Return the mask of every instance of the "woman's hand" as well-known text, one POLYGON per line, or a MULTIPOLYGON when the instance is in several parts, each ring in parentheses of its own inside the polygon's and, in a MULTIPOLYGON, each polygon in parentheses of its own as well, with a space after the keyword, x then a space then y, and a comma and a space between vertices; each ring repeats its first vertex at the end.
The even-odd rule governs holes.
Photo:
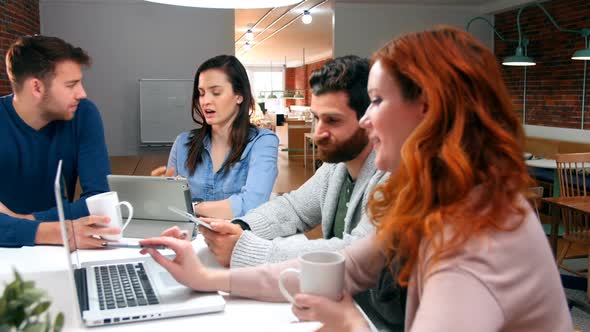
POLYGON ((166 166, 161 166, 151 171, 151 176, 157 176, 170 177, 174 176, 175 170, 174 166, 167 170, 166 166))
POLYGON ((194 251, 191 242, 170 237, 161 237, 141 240, 140 245, 162 245, 168 247, 176 253, 175 259, 169 259, 160 254, 156 249, 150 248, 142 249, 140 254, 150 254, 155 261, 171 273, 177 282, 198 291, 215 291, 220 290, 225 291, 229 291, 229 272, 224 270, 214 270, 206 268, 200 261, 194 251))
POLYGON ((353 301, 352 297, 346 293, 343 294, 343 298, 337 302, 325 297, 299 293, 294 297, 295 301, 291 311, 302 321, 318 321, 324 324, 319 331, 370 331, 370 328, 362 313, 357 308, 353 301))
POLYGON ((191 241, 191 239, 189 235, 189 232, 185 230, 181 230, 178 226, 174 226, 170 228, 169 228, 162 232, 160 236, 165 237, 170 237, 182 240, 191 241))

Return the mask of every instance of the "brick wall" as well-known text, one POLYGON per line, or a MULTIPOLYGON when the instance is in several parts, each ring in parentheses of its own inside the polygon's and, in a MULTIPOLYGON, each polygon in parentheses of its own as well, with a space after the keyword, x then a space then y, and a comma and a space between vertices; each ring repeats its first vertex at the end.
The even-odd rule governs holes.
MULTIPOLYGON (((584 38, 578 34, 559 32, 551 23, 540 8, 533 6, 523 10, 521 17, 521 30, 530 41, 528 48, 528 56, 532 57, 537 64, 527 68, 526 91, 526 124, 580 129, 582 110, 582 88, 584 69, 584 61, 571 60, 571 55, 577 50, 584 48, 584 38)), ((553 17, 560 27, 566 29, 590 28, 590 0, 552 0, 542 4, 553 17)), ((524 67, 514 67, 502 66, 503 75, 511 94, 514 108, 522 120, 524 75, 524 67)), ((504 38, 518 39, 517 24, 517 9, 495 15, 495 24, 498 31, 504 38)), ((500 62, 504 57, 514 55, 516 44, 504 42, 495 37, 495 52, 500 62)), ((586 101, 584 123, 584 129, 590 129, 590 92, 590 76, 586 81, 586 101)), ((587 71, 587 77, 590 72, 590 67, 587 71)))
POLYGON ((23 35, 34 34, 40 33, 39 4, 39 0, 0 0, 0 53, 2 58, 0 62, 0 96, 11 93, 10 85, 6 74, 5 63, 5 57, 6 51, 16 38, 23 35))
POLYGON ((303 99, 286 99, 286 106, 297 105, 309 106, 311 99, 311 91, 309 88, 309 77, 313 71, 321 67, 331 59, 327 59, 297 67, 287 68, 285 72, 285 90, 300 89, 305 89, 298 91, 306 97, 303 99))

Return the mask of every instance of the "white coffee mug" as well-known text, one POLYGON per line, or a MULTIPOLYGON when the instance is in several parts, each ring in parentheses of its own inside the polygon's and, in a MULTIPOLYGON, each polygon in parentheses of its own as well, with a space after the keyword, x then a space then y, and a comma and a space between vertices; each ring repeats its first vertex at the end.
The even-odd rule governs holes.
POLYGON ((339 253, 326 251, 317 251, 301 255, 298 259, 300 263, 300 269, 288 268, 281 272, 279 278, 279 288, 284 297, 290 302, 294 302, 293 297, 286 288, 284 284, 284 278, 289 274, 297 274, 299 281, 299 288, 302 293, 324 296, 336 301, 340 300, 342 294, 344 281, 345 257, 339 253))
POLYGON ((117 235, 103 235, 102 238, 113 241, 121 240, 123 231, 127 226, 131 220, 133 215, 133 207, 129 202, 125 201, 118 202, 119 200, 117 192, 111 191, 92 196, 86 199, 86 204, 91 215, 107 216, 110 217, 110 224, 101 224, 101 226, 110 227, 117 227, 121 229, 121 233, 117 235), (122 222, 122 216, 120 208, 121 205, 126 206, 129 212, 128 216, 124 224, 122 222))

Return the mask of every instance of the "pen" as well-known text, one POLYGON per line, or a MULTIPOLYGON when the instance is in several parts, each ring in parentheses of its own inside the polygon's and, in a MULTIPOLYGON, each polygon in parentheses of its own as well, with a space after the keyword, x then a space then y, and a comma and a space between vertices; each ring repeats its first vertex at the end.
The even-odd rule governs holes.
POLYGON ((168 249, 168 247, 163 245, 140 245, 140 248, 150 248, 162 250, 168 249))
POLYGON ((101 244, 103 247, 112 248, 138 248, 142 249, 149 248, 157 249, 161 250, 168 249, 168 247, 163 245, 142 245, 138 243, 121 243, 109 242, 105 242, 101 244))

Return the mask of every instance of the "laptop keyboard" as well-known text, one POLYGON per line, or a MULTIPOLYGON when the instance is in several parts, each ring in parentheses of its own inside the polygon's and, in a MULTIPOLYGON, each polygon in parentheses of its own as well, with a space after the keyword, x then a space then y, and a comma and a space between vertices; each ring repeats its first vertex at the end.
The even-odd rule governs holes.
POLYGON ((123 264, 115 265, 95 266, 94 269, 99 300, 100 310, 105 310, 130 307, 142 306, 160 304, 142 263, 136 263, 134 264, 123 264))

